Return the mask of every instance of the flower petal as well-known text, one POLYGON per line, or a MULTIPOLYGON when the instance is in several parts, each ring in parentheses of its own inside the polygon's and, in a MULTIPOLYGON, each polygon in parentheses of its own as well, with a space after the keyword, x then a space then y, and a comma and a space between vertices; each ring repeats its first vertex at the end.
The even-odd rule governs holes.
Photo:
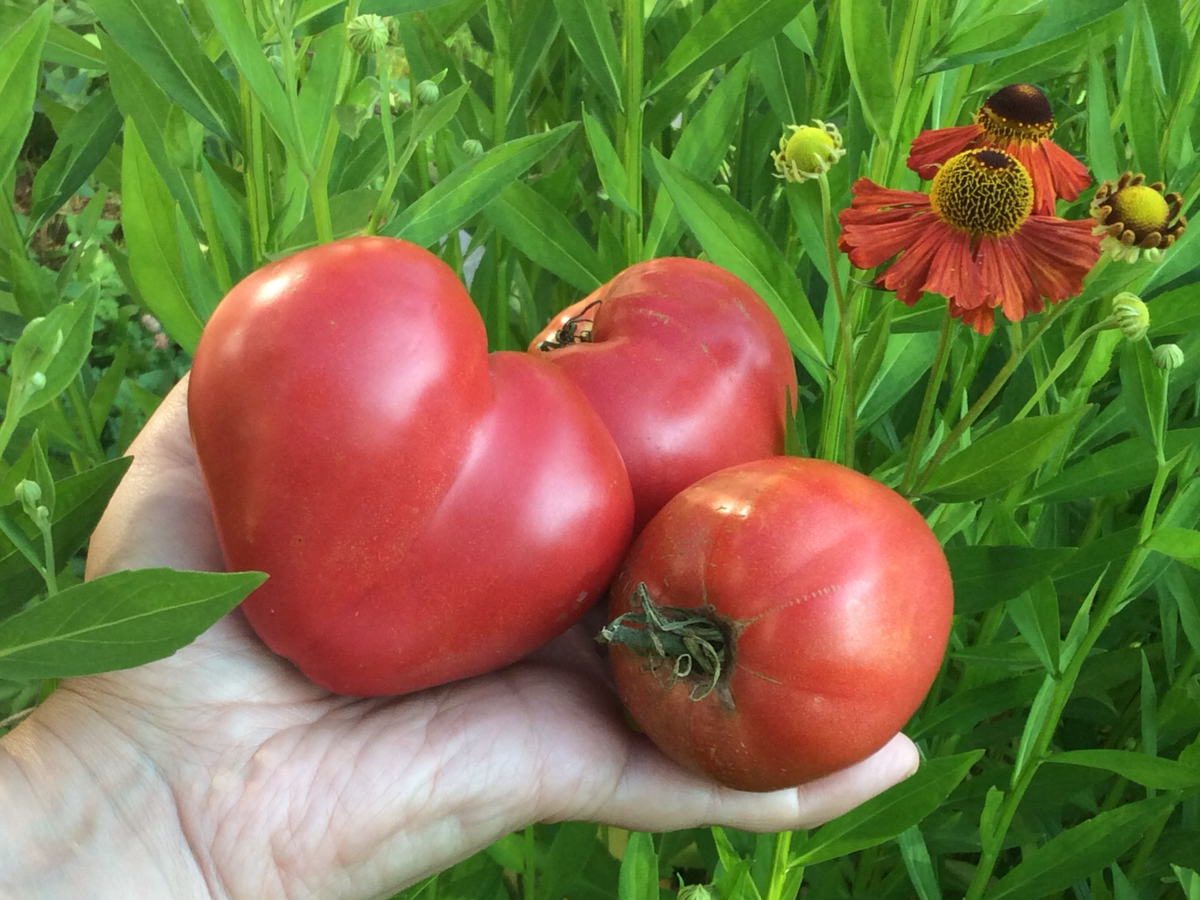
POLYGON ((924 180, 931 180, 936 173, 939 166, 953 156, 971 147, 983 137, 983 130, 977 123, 969 125, 922 131, 911 143, 907 164, 908 168, 916 172, 924 180))
POLYGON ((1092 233, 1092 220, 1069 221, 1051 217, 1031 216, 1013 237, 1021 249, 1027 271, 1034 284, 1038 295, 1054 302, 1078 295, 1082 290, 1082 280, 1095 264, 1100 255, 1099 238, 1092 233))

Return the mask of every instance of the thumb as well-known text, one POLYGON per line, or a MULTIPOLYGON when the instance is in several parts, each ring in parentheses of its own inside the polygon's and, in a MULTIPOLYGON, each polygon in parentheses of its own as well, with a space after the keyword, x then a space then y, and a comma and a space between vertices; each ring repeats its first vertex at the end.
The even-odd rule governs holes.
POLYGON ((90 540, 86 569, 87 579, 118 570, 162 566, 180 569, 223 571, 224 567, 207 498, 190 438, 187 419, 187 375, 170 392, 128 449, 134 461, 117 489, 90 540))

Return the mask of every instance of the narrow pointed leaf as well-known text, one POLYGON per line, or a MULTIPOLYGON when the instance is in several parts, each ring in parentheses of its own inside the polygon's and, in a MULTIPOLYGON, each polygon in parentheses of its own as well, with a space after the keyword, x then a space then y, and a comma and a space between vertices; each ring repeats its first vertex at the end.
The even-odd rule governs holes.
POLYGON ((609 13, 608 0, 553 0, 562 24, 581 61, 601 92, 615 108, 621 108, 621 57, 609 13))
MULTIPOLYGON (((0 101, 0 177, 6 176, 12 169, 23 145, 33 119, 35 101, 41 68, 40 59, 49 28, 52 6, 51 2, 45 2, 0 43, 0 101)), ((11 202, 11 195, 3 202, 11 202)))

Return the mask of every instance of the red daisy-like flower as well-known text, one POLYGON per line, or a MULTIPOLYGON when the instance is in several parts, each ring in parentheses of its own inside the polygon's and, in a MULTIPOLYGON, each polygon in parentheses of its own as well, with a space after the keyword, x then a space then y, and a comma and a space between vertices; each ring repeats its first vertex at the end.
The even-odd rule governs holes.
POLYGON ((997 306, 1011 322, 1045 309, 1044 299, 1054 303, 1081 292, 1083 278, 1099 258, 1099 243, 1091 220, 1072 221, 1032 213, 1033 189, 1029 174, 1013 156, 995 149, 973 149, 952 156, 934 175, 929 194, 884 188, 863 177, 854 182, 851 208, 841 211, 839 247, 859 269, 872 269, 895 257, 895 262, 875 279, 876 286, 895 291, 898 299, 911 307, 926 290, 947 297, 951 314, 983 335, 991 331, 997 306))
POLYGON ((1049 102, 1041 90, 1030 84, 1013 84, 1001 89, 990 96, 978 110, 974 124, 924 131, 912 142, 907 166, 926 180, 932 179, 939 165, 963 150, 978 148, 995 148, 1015 157, 1031 176, 1034 192, 1033 214, 1054 215, 1056 199, 1074 200, 1091 182, 1091 176, 1085 166, 1049 139, 1055 125, 1049 102))

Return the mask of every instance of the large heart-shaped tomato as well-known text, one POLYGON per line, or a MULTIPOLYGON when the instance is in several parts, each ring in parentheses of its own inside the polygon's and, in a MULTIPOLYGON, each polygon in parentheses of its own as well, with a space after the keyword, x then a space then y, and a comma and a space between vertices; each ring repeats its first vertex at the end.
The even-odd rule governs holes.
POLYGON ((612 434, 627 466, 635 500, 635 530, 640 530, 671 497, 700 478, 729 466, 784 452, 785 411, 789 397, 795 402, 797 388, 793 358, 784 335, 772 313, 755 292, 737 277, 712 263, 686 258, 664 258, 636 264, 557 316, 532 342, 528 352, 548 357, 581 388, 612 434))
POLYGON ((189 414, 193 438, 229 569, 266 571, 271 577, 242 604, 250 624, 272 649, 295 662, 311 680, 341 694, 393 695, 492 670, 526 654, 565 630, 599 596, 629 543, 632 518, 632 494, 618 450, 582 394, 554 366, 520 353, 487 353, 484 325, 461 283, 449 267, 422 248, 388 238, 364 236, 324 245, 268 265, 236 285, 212 316, 196 351, 189 389, 189 414))

